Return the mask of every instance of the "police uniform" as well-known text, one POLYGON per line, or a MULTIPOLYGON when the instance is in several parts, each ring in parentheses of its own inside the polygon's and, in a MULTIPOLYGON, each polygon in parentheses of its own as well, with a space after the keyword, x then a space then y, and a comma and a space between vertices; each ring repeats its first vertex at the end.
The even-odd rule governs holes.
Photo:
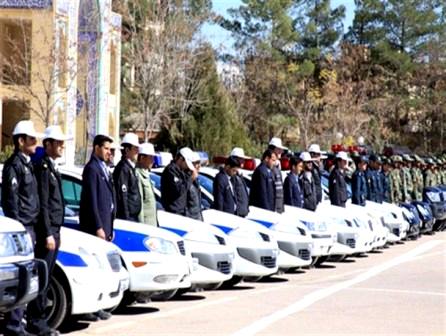
POLYGON ((141 209, 141 197, 138 184, 138 179, 135 172, 135 168, 129 160, 125 158, 122 158, 115 168, 113 174, 114 183, 116 192, 116 200, 117 208, 116 217, 124 220, 139 221, 139 216, 141 209))
POLYGON ((339 168, 335 167, 330 174, 329 179, 329 195, 332 206, 333 205, 345 207, 347 199, 348 199, 347 194, 347 189, 344 174, 339 168))
POLYGON ((276 211, 275 200, 275 187, 273 175, 272 171, 262 162, 256 169, 253 174, 252 178, 250 194, 250 205, 258 207, 263 209, 272 211, 276 211))
POLYGON ((297 207, 302 208, 304 204, 304 197, 302 187, 302 182, 297 174, 289 173, 285 179, 284 184, 284 202, 288 205, 297 207))
POLYGON ((164 170, 161 176, 161 201, 163 206, 166 211, 185 216, 187 212, 187 197, 188 191, 192 182, 190 176, 180 169, 176 163, 173 160, 164 170))
MULTIPOLYGON (((46 155, 36 164, 35 169, 38 186, 40 202, 40 212, 37 230, 36 231, 37 241, 35 251, 35 257, 46 261, 48 268, 48 274, 52 274, 60 245, 60 229, 64 222, 65 210, 65 204, 62 189, 62 183, 60 175, 56 170, 54 161, 46 155), (55 241, 56 246, 55 250, 48 250, 45 243, 48 236, 53 236, 55 241)), ((45 316, 45 310, 47 303, 47 297, 48 285, 38 296, 36 299, 30 302, 27 308, 28 322, 28 329, 34 333, 38 334, 49 330, 45 316)))
POLYGON ((352 178, 352 203, 358 205, 365 206, 366 202, 367 194, 367 184, 364 172, 358 169, 353 173, 352 178))
POLYGON ((231 182, 234 188, 235 196, 237 205, 236 214, 241 217, 246 217, 249 212, 249 192, 244 179, 241 174, 237 173, 237 174, 231 177, 231 182))
POLYGON ((279 165, 277 165, 272 168, 272 176, 274 181, 275 191, 275 211, 279 213, 283 213, 284 211, 284 194, 282 177, 281 170, 279 165))
MULTIPOLYGON (((2 192, 1 203, 5 216, 16 220, 23 224, 27 231, 31 236, 34 244, 35 240, 35 231, 37 224, 40 206, 37 183, 30 158, 20 152, 16 151, 11 157, 7 159, 4 165, 2 175, 2 192)), ((23 307, 19 307, 5 314, 4 319, 5 326, 0 331, 5 331, 5 334, 18 335, 24 334, 22 320, 24 315, 24 311, 23 307)))
POLYGON ((312 168, 311 173, 312 171, 312 177, 315 185, 317 201, 319 204, 322 200, 322 192, 321 177, 321 173, 320 168, 316 162, 313 162, 312 168))

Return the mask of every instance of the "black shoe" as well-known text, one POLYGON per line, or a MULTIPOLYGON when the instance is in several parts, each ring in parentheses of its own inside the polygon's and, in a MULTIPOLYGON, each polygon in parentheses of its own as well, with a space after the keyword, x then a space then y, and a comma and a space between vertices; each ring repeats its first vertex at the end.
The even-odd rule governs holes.
POLYGON ((99 321, 99 317, 95 315, 97 314, 95 313, 87 313, 89 314, 85 314, 79 315, 79 320, 91 322, 94 322, 99 321))
POLYGON ((111 318, 112 314, 108 312, 103 310, 100 310, 97 312, 93 314, 96 315, 99 319, 103 320, 107 320, 111 318))

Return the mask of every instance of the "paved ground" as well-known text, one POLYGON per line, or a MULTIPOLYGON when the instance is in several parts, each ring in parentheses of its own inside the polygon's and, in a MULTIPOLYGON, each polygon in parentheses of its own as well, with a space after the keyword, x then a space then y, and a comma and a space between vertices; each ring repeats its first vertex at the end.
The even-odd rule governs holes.
POLYGON ((231 290, 208 291, 188 294, 179 299, 166 302, 155 302, 145 305, 131 307, 113 316, 110 320, 89 324, 79 323, 63 330, 71 335, 253 335, 363 335, 367 334, 396 335, 446 335, 446 231, 432 236, 425 236, 420 239, 393 246, 378 253, 373 253, 361 258, 349 259, 345 262, 324 264, 319 268, 281 275, 258 283, 243 283, 231 290))

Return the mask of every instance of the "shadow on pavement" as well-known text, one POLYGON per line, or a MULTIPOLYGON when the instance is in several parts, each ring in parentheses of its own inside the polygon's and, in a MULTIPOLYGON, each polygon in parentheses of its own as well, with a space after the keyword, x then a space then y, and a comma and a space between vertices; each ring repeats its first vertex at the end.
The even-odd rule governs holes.
POLYGON ((305 274, 306 272, 305 270, 301 269, 291 269, 285 272, 287 274, 305 274))
POLYGON ((319 265, 315 265, 314 268, 319 269, 332 269, 337 267, 334 265, 323 263, 325 264, 319 265))
POLYGON ((167 301, 171 301, 176 302, 181 301, 196 301, 205 299, 205 296, 194 294, 190 294, 188 293, 186 294, 175 296, 167 301))
POLYGON ((221 287, 217 290, 220 291, 231 291, 244 290, 248 290, 255 289, 255 287, 254 286, 236 285, 237 286, 229 287, 221 287))
POLYGON ((141 306, 130 306, 126 307, 117 309, 113 312, 113 315, 138 315, 152 313, 158 312, 159 310, 158 308, 141 306))
POLYGON ((257 281, 257 282, 262 283, 277 283, 286 282, 290 281, 286 278, 278 277, 274 276, 276 277, 265 277, 257 281))
POLYGON ((366 254, 358 254, 360 255, 356 255, 353 257, 358 258, 366 258, 370 257, 366 254))
MULTIPOLYGON (((90 324, 90 322, 84 322, 79 321, 75 320, 68 320, 61 325, 58 330, 61 334, 65 334, 78 331, 84 330, 88 328, 90 324)), ((93 322, 91 322, 91 323, 95 323, 93 322)))
POLYGON ((355 259, 347 258, 345 259, 344 259, 338 262, 343 263, 355 263, 356 261, 355 259))
POLYGON ((384 252, 381 250, 373 250, 367 253, 376 254, 381 254, 384 252))

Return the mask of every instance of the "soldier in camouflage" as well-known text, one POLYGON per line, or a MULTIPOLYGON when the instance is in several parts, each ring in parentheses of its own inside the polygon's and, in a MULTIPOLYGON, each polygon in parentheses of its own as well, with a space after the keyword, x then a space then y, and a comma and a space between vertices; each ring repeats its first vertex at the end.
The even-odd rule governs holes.
POLYGON ((434 175, 434 170, 435 164, 432 158, 427 158, 426 161, 427 167, 424 173, 424 183, 425 187, 432 187, 437 185, 437 181, 435 173, 434 175))
POLYGON ((402 161, 401 157, 397 155, 391 156, 391 160, 393 164, 393 168, 390 172, 389 176, 390 192, 390 201, 393 203, 397 204, 401 202, 402 201, 401 186, 402 182, 401 181, 401 174, 400 170, 402 161))
POLYGON ((413 185, 413 181, 411 173, 412 159, 408 154, 404 154, 403 157, 404 165, 402 169, 401 170, 401 174, 402 186, 401 184, 402 200, 404 202, 409 203, 412 201, 413 185))
POLYGON ((424 186, 424 180, 422 170, 421 171, 422 159, 418 155, 414 155, 414 161, 412 165, 411 171, 413 182, 413 199, 419 201, 423 200, 422 199, 422 194, 424 186))
POLYGON ((436 161, 437 164, 434 170, 434 175, 435 173, 437 185, 441 185, 442 183, 443 178, 442 177, 442 173, 441 169, 442 169, 443 162, 441 159, 437 158, 436 161))

